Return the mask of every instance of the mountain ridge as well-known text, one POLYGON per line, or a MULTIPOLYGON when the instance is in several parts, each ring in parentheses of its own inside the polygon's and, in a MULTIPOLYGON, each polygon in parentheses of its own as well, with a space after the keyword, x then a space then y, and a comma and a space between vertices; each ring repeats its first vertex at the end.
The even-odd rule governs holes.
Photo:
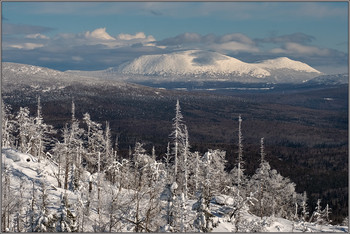
POLYGON ((189 51, 176 52, 168 54, 152 55, 144 55, 129 62, 125 63, 116 70, 123 74, 154 75, 162 75, 166 74, 179 75, 199 75, 205 73, 215 75, 215 74, 222 75, 235 74, 240 76, 247 75, 259 78, 263 78, 270 75, 268 71, 251 64, 245 63, 235 58, 213 52, 205 52, 197 50, 187 50, 189 51))
MULTIPOLYGON (((302 83, 323 74, 305 63, 284 57, 275 58, 253 63, 244 62, 236 58, 215 52, 199 50, 186 50, 165 54, 143 55, 132 60, 115 67, 111 67, 107 69, 98 71, 79 71, 88 76, 101 77, 109 79, 116 79, 144 81, 196 81, 232 81, 244 83, 302 83)), ((77 71, 68 70, 67 73, 77 73, 77 71)))
MULTIPOLYGON (((108 80, 122 84, 126 82, 132 84, 134 80, 138 84, 143 84, 136 81, 178 82, 176 81, 187 82, 192 82, 213 81, 224 82, 255 83, 278 83, 323 84, 330 84, 334 85, 339 84, 348 84, 348 74, 339 74, 327 75, 320 72, 316 73, 317 70, 301 62, 292 60, 286 57, 280 57, 280 58, 265 60, 255 63, 251 63, 265 68, 267 72, 271 71, 271 67, 275 66, 274 70, 275 74, 269 77, 257 77, 253 78, 248 76, 234 77, 234 79, 227 74, 222 76, 221 78, 211 79, 210 75, 215 76, 215 73, 199 73, 187 76, 183 74, 184 80, 178 80, 176 75, 168 77, 164 74, 165 77, 158 78, 157 75, 145 74, 134 75, 120 72, 126 66, 107 68, 109 69, 94 71, 86 71, 74 70, 60 71, 44 67, 32 65, 9 62, 2 62, 2 78, 5 83, 9 81, 9 77, 14 82, 21 82, 19 83, 34 81, 50 82, 51 78, 64 82, 78 82, 99 83, 108 80), (298 77, 298 73, 288 73, 287 67, 289 63, 292 66, 301 65, 293 69, 295 70, 300 69, 309 70, 312 75, 306 80, 304 76, 298 77), (278 76, 282 73, 287 74, 292 80, 278 76)), ((248 64, 232 58, 239 64, 248 64)), ((224 59, 232 57, 225 56, 224 59)))

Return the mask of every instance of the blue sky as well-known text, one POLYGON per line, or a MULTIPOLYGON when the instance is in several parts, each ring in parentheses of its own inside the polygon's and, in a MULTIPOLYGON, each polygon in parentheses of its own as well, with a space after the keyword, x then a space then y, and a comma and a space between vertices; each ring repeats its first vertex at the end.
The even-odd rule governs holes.
POLYGON ((348 2, 343 2, 2 2, 2 60, 6 61, 31 64, 62 70, 72 69, 89 70, 103 69, 114 66, 144 54, 170 53, 177 50, 196 49, 215 51, 249 62, 284 56, 304 62, 326 73, 338 73, 347 71, 348 61, 348 2))

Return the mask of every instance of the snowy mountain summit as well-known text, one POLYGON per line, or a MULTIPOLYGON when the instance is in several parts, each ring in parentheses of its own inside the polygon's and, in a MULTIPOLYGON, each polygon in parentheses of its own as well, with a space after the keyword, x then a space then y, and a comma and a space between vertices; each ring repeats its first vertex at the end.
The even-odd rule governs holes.
POLYGON ((70 81, 93 80, 97 81, 103 79, 118 81, 144 81, 151 82, 155 81, 160 82, 187 81, 226 81, 244 83, 303 83, 323 74, 307 64, 284 57, 265 60, 253 63, 248 63, 232 57, 215 52, 199 50, 185 50, 166 54, 144 55, 115 67, 97 71, 87 71, 69 70, 64 72, 56 71, 51 69, 28 65, 9 63, 3 63, 3 69, 2 73, 5 78, 10 77, 30 79, 49 81, 49 78, 58 78, 62 80, 70 81))
POLYGON ((63 75, 63 73, 59 71, 47 68, 37 66, 22 64, 6 62, 2 63, 2 72, 5 77, 8 74, 12 74, 15 76, 31 76, 44 77, 51 76, 49 77, 63 75))
POLYGON ((281 58, 271 59, 265 60, 259 63, 256 63, 256 65, 267 70, 273 71, 274 70, 282 69, 286 69, 298 71, 303 72, 313 73, 322 74, 319 71, 304 63, 290 59, 286 57, 279 57, 281 58))
POLYGON ((246 75, 252 76, 257 78, 261 78, 271 75, 268 71, 253 64, 249 64, 228 56, 213 52, 208 52, 196 50, 190 50, 186 51, 176 52, 170 54, 150 55, 145 55, 138 58, 121 66, 119 69, 120 73, 151 75, 198 75, 202 74, 219 75, 224 75, 233 74, 241 76, 246 75))
POLYGON ((285 57, 274 59, 265 60, 257 63, 247 63, 232 57, 215 52, 196 50, 183 51, 166 54, 148 55, 144 55, 123 64, 118 67, 108 69, 107 73, 115 73, 131 75, 156 76, 167 77, 182 77, 209 80, 225 80, 243 82, 288 82, 292 83, 305 81, 315 77, 322 73, 302 62, 292 60, 285 57))

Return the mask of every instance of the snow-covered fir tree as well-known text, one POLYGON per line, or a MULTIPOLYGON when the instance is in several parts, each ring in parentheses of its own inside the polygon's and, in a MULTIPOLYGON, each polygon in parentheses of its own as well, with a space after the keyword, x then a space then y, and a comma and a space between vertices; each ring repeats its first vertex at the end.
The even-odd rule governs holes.
POLYGON ((36 232, 55 232, 55 227, 57 219, 56 215, 48 212, 48 198, 46 186, 44 180, 42 180, 41 185, 41 194, 40 198, 41 202, 40 206, 38 208, 39 213, 35 221, 33 231, 36 232))
POLYGON ((179 102, 179 100, 177 100, 175 111, 176 111, 175 117, 173 119, 173 130, 170 136, 173 141, 173 151, 172 151, 174 162, 174 170, 173 174, 175 182, 176 182, 182 186, 182 184, 179 180, 178 173, 179 161, 181 153, 182 153, 185 141, 184 125, 183 120, 183 116, 181 112, 181 108, 179 102))
POLYGON ((179 216, 177 206, 177 201, 176 190, 178 187, 176 182, 172 182, 174 183, 168 183, 164 185, 164 189, 160 195, 160 200, 163 201, 164 206, 163 207, 162 217, 164 221, 164 224, 160 227, 160 231, 163 232, 175 232, 177 225, 179 222, 179 216))
POLYGON ((2 147, 6 148, 13 147, 15 142, 14 136, 13 134, 15 130, 15 124, 13 119, 13 115, 11 113, 11 107, 3 102, 3 99, 1 99, 1 112, 2 116, 1 120, 2 126, 2 147))
POLYGON ((31 198, 30 203, 30 208, 28 210, 27 217, 29 217, 29 221, 27 225, 28 229, 28 232, 34 232, 35 224, 35 219, 37 215, 37 207, 36 209, 37 204, 37 200, 34 180, 32 183, 33 183, 31 198))
POLYGON ((11 186, 10 171, 8 167, 4 165, 2 165, 2 200, 1 198, 2 203, 2 207, 1 212, 2 210, 1 217, 1 222, 2 232, 5 232, 10 230, 10 221, 11 209, 13 201, 11 194, 12 193, 11 186))
POLYGON ((192 209, 196 211, 196 217, 194 221, 193 220, 193 225, 196 229, 196 231, 201 232, 211 232, 213 228, 214 224, 213 218, 214 216, 211 212, 209 206, 210 201, 208 195, 204 186, 198 191, 197 196, 198 196, 197 201, 193 204, 192 209))
POLYGON ((58 210, 58 214, 57 215, 58 217, 56 225, 56 231, 59 232, 75 232, 77 227, 76 224, 76 218, 75 216, 69 208, 70 206, 68 202, 67 194, 61 194, 60 199, 61 204, 58 210))
POLYGON ((44 122, 42 114, 42 109, 40 99, 40 95, 37 99, 37 114, 35 118, 34 119, 35 129, 35 133, 33 141, 33 155, 37 157, 39 162, 44 156, 45 152, 44 152, 46 147, 51 145, 51 139, 50 135, 56 133, 53 129, 53 126, 49 125, 45 123, 44 122))
POLYGON ((200 173, 201 165, 200 153, 197 151, 193 153, 191 153, 189 154, 190 158, 189 163, 188 180, 188 184, 189 190, 191 197, 195 197, 196 192, 200 189, 199 188, 200 181, 203 177, 204 176, 200 173))
POLYGON ((322 230, 322 226, 320 225, 324 225, 329 224, 330 220, 329 221, 329 216, 331 209, 330 210, 328 203, 324 209, 322 209, 321 203, 321 199, 317 199, 317 204, 313 213, 310 218, 309 222, 311 222, 317 225, 319 225, 320 229, 321 232, 322 230))
POLYGON ((17 232, 24 232, 26 223, 25 220, 26 205, 26 201, 24 197, 26 190, 25 180, 22 180, 20 183, 17 195, 16 196, 17 200, 16 205, 16 209, 14 217, 14 230, 17 232))
POLYGON ((242 131, 241 127, 242 121, 241 115, 239 115, 239 120, 238 118, 239 123, 238 134, 238 149, 237 168, 237 183, 238 193, 240 192, 242 184, 242 179, 244 171, 244 166, 243 168, 244 163, 243 158, 243 146, 242 139, 243 141, 242 131))
POLYGON ((212 152, 207 152, 202 159, 202 168, 204 174, 203 179, 200 183, 199 188, 201 188, 197 192, 197 202, 193 204, 192 209, 196 211, 196 218, 193 223, 194 227, 196 227, 198 231, 207 232, 211 231, 215 224, 213 220, 214 215, 210 212, 210 202, 213 196, 217 192, 213 186, 216 182, 215 181, 215 171, 212 166, 213 164, 213 156, 212 152))
POLYGON ((110 163, 114 161, 113 149, 112 145, 111 132, 110 125, 108 121, 107 120, 105 124, 104 139, 104 162, 102 162, 106 165, 110 165, 110 163))
MULTIPOLYGON (((99 151, 101 154, 105 148, 105 137, 103 134, 102 125, 96 122, 91 120, 90 115, 91 114, 85 113, 83 118, 84 122, 87 126, 86 136, 87 140, 86 145, 87 151, 84 160, 86 160, 88 170, 93 173, 97 171, 97 165, 98 155, 99 151)), ((104 161, 104 157, 103 156, 102 161, 104 161)))
POLYGON ((30 113, 29 108, 25 107, 20 107, 20 108, 16 116, 16 121, 17 126, 16 127, 18 131, 19 141, 19 150, 24 153, 32 153, 32 151, 34 147, 34 141, 36 134, 36 127, 34 123, 34 118, 30 116, 30 113))

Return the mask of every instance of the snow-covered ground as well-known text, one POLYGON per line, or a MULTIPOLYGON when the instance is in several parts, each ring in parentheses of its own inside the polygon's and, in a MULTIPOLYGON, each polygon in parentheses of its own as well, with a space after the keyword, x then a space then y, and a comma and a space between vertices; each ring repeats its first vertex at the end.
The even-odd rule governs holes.
MULTIPOLYGON (((38 159, 28 154, 21 153, 13 149, 3 148, 2 153, 3 171, 6 167, 10 175, 10 185, 13 198, 18 198, 21 187, 24 192, 24 199, 30 201, 33 191, 39 198, 41 193, 41 184, 44 183, 47 190, 49 205, 48 204, 49 212, 56 212, 60 204, 60 195, 66 193, 73 213, 77 213, 78 194, 58 187, 56 178, 57 176, 58 168, 55 163, 47 159, 43 160, 39 163, 38 159)), ((321 225, 317 225, 310 223, 293 222, 282 218, 265 217, 262 219, 245 211, 243 215, 244 223, 246 227, 245 231, 250 232, 254 231, 265 232, 301 232, 304 230, 308 232, 348 232, 348 227, 344 226, 321 225)), ((213 232, 231 232, 235 231, 235 225, 224 215, 230 208, 224 204, 229 205, 233 200, 229 197, 222 195, 213 199, 210 208, 211 212, 215 215, 214 220, 217 224, 213 229, 213 232)), ((96 210, 92 210, 89 220, 85 221, 84 232, 95 232, 94 226, 98 217, 96 210)), ((134 195, 136 191, 121 189, 119 198, 121 203, 131 199, 134 195)), ((191 208, 195 201, 190 199, 187 204, 188 220, 190 226, 195 218, 195 212, 191 208)), ((120 224, 119 231, 128 232, 133 232, 132 224, 126 222, 120 224)), ((84 177, 94 180, 96 174, 90 176, 87 172, 84 177)), ((103 201, 103 203, 109 203, 108 198, 103 201)), ((105 183, 106 188, 111 186, 107 183, 105 183)), ((109 216, 103 216, 106 221, 109 216)), ((148 205, 142 203, 141 207, 148 205)))
POLYGON ((60 198, 61 194, 67 193, 68 197, 75 200, 76 199, 76 195, 70 191, 57 187, 57 181, 56 177, 58 169, 54 162, 47 160, 43 160, 39 163, 37 158, 29 154, 25 154, 9 148, 5 149, 3 147, 2 152, 2 156, 3 170, 5 166, 9 170, 11 175, 10 180, 11 187, 13 191, 18 192, 22 182, 25 189, 24 198, 30 200, 32 195, 33 187, 34 185, 34 191, 38 197, 40 192, 41 183, 45 183, 46 188, 48 193, 49 208, 59 207, 60 203, 60 198))

